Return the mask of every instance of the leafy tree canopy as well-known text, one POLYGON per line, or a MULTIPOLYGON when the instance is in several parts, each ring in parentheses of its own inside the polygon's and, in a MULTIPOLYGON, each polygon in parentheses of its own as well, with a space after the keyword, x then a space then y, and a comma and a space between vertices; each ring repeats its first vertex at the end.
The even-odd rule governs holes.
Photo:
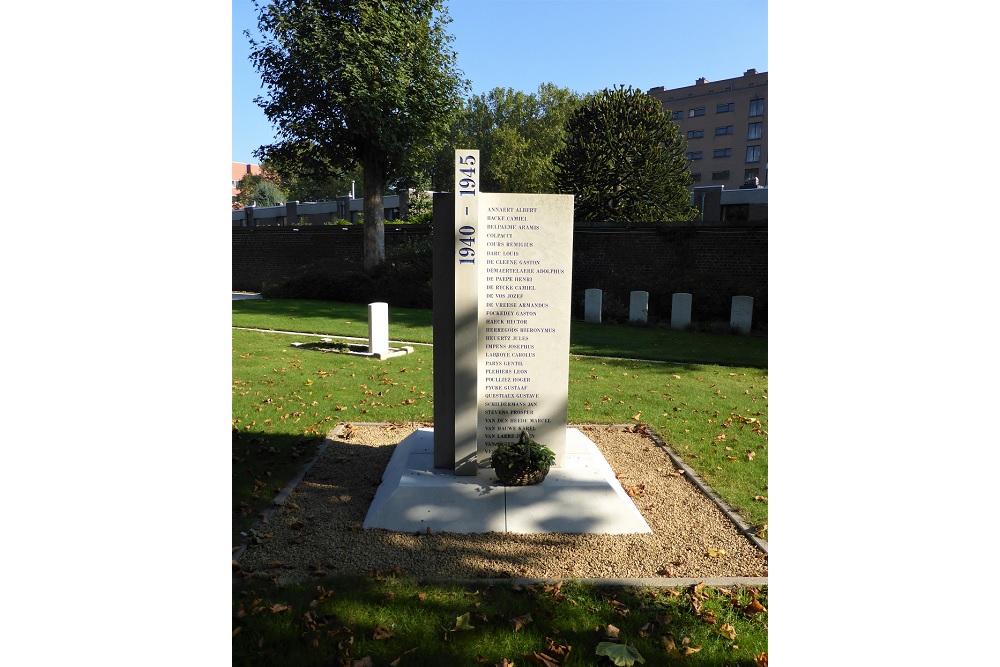
POLYGON ((263 6, 255 0, 262 42, 250 38, 252 64, 260 74, 266 94, 254 99, 277 129, 279 141, 259 148, 255 155, 284 166, 297 165, 311 178, 330 177, 360 164, 363 174, 365 240, 364 269, 371 273, 385 260, 383 197, 387 183, 405 177, 413 165, 410 156, 440 142, 468 84, 460 78, 446 25, 451 21, 441 0, 274 0, 263 6))
MULTIPOLYGON (((582 103, 583 97, 570 90, 547 83, 539 86, 537 93, 526 93, 507 88, 495 88, 487 93, 474 96, 465 103, 453 128, 452 143, 455 148, 479 148, 482 162, 481 189, 487 192, 516 192, 537 193, 552 192, 555 186, 551 157, 562 143, 565 135, 564 126, 571 112, 582 103)), ((442 174, 450 175, 452 156, 451 152, 441 158, 442 174)), ((439 189, 452 190, 452 183, 438 183, 439 189)))
POLYGON ((575 195, 575 219, 583 221, 634 222, 657 222, 695 219, 698 210, 689 205, 690 196, 686 188, 692 182, 685 153, 686 145, 677 127, 664 113, 660 103, 636 88, 617 87, 598 92, 572 113, 567 123, 565 144, 554 155, 556 189, 561 193, 575 195))

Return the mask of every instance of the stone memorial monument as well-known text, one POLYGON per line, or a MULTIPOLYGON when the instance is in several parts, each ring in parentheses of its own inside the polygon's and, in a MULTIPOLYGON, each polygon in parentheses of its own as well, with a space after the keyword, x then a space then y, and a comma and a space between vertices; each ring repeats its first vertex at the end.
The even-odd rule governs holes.
POLYGON ((573 217, 573 195, 482 193, 479 188, 481 165, 478 150, 458 150, 455 155, 455 192, 435 194, 433 211, 434 339, 434 426, 419 429, 396 446, 363 526, 399 531, 619 533, 647 533, 651 531, 596 445, 577 429, 567 428, 573 217), (506 488, 493 473, 489 457, 499 443, 517 441, 522 430, 555 453, 555 463, 543 484, 506 488))
POLYGON ((483 193, 478 190, 478 150, 456 153, 456 192, 436 198, 434 224, 435 466, 453 468, 458 475, 474 475, 478 467, 489 467, 490 452, 502 441, 515 441, 522 430, 554 451, 558 468, 565 455, 573 228, 573 195, 483 193), (443 203, 452 198, 452 207, 443 203))

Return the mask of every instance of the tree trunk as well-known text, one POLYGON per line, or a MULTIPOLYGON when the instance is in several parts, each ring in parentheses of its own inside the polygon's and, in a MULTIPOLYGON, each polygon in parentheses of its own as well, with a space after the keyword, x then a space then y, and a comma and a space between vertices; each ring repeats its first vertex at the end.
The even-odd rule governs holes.
POLYGON ((364 248, 363 269, 366 274, 371 274, 385 262, 384 233, 384 201, 385 177, 383 157, 371 151, 362 158, 364 189, 363 223, 364 227, 364 248))

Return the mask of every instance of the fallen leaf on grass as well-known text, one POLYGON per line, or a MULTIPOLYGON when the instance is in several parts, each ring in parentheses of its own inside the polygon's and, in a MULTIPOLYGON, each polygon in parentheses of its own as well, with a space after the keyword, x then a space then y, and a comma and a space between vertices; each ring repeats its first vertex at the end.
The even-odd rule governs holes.
POLYGON ((462 631, 471 630, 475 628, 470 622, 470 613, 466 612, 465 614, 456 618, 455 631, 462 631))
POLYGON ((744 614, 751 616, 758 613, 763 613, 767 611, 757 600, 757 589, 751 589, 750 591, 752 595, 752 601, 742 608, 744 614))
POLYGON ((413 647, 403 653, 397 658, 390 663, 390 667, 398 667, 400 664, 403 656, 409 654, 416 652, 418 647, 413 647))
POLYGON ((385 640, 390 638, 394 636, 394 633, 389 631, 389 630, 377 623, 373 635, 374 640, 385 640))
POLYGON ((736 632, 733 626, 727 623, 720 626, 716 631, 721 635, 728 638, 728 639, 733 640, 736 638, 736 632))
POLYGON ((571 646, 555 644, 551 638, 546 637, 546 652, 560 658, 561 662, 565 663, 571 650, 571 646))
POLYGON ((533 622, 532 615, 529 613, 527 614, 512 618, 509 621, 509 625, 514 629, 512 630, 517 631, 533 622))
POLYGON ((600 642, 596 649, 596 655, 601 656, 606 656, 613 661, 615 665, 620 666, 628 667, 637 662, 643 664, 645 660, 634 646, 609 642, 600 642))
POLYGON ((762 653, 754 657, 754 662, 757 667, 767 667, 768 661, 766 652, 762 652, 762 653))
POLYGON ((613 625, 608 624, 605 629, 605 634, 608 638, 617 639, 619 636, 620 629, 613 625))
POLYGON ((560 667, 560 662, 544 653, 535 651, 529 654, 523 654, 523 656, 529 663, 541 666, 542 667, 560 667))
POLYGON ((271 606, 268 610, 273 614, 275 614, 290 610, 291 607, 279 603, 271 606))

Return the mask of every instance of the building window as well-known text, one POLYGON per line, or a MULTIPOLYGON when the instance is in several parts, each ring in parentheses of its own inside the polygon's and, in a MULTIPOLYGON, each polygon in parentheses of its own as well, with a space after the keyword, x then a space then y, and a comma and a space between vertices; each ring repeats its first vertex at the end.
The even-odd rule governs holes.
POLYGON ((751 163, 760 162, 760 153, 761 145, 756 145, 754 146, 748 146, 746 150, 746 162, 751 163))
POLYGON ((749 117, 762 116, 764 112, 764 99, 764 98, 751 100, 750 105, 749 117))
POLYGON ((748 124, 748 130, 747 139, 749 140, 762 139, 762 132, 763 122, 756 122, 748 124))
POLYGON ((701 182, 701 173, 693 173, 692 176, 692 182, 695 183, 701 182))
POLYGON ((702 159, 703 155, 702 151, 696 151, 692 152, 687 152, 686 156, 688 160, 698 160, 702 159))
POLYGON ((678 120, 683 119, 684 115, 684 111, 673 111, 671 115, 671 120, 678 120))
POLYGON ((755 178, 759 178, 759 168, 750 168, 745 170, 744 175, 744 182, 749 181, 755 178))
POLYGON ((687 139, 704 138, 704 130, 698 130, 691 130, 687 132, 687 139))
POLYGON ((705 115, 705 108, 701 106, 700 108, 690 109, 688 115, 690 117, 702 116, 705 115))
POLYGON ((726 148, 724 149, 715 149, 713 152, 713 158, 720 158, 731 157, 732 153, 732 148, 726 148))
POLYGON ((718 127, 715 130, 715 136, 726 135, 733 135, 733 125, 728 125, 730 126, 718 127))
POLYGON ((712 172, 712 180, 728 180, 730 177, 730 170, 724 170, 722 171, 718 171, 712 172))
POLYGON ((735 108, 735 103, 731 102, 730 103, 722 104, 717 105, 717 109, 716 113, 734 112, 735 108))

